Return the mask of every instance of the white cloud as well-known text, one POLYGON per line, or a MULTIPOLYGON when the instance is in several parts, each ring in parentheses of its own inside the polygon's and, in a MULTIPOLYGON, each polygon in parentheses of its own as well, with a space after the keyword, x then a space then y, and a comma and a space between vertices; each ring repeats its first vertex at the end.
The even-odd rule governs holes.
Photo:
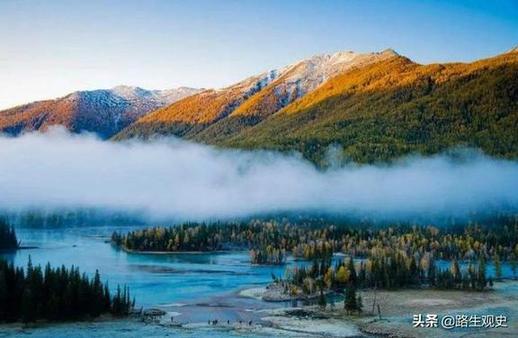
POLYGON ((498 160, 473 152, 459 161, 443 155, 426 158, 414 157, 404 159, 391 166, 351 166, 320 171, 307 162, 295 156, 286 156, 268 152, 249 152, 233 150, 222 150, 172 139, 166 139, 145 143, 135 141, 118 143, 102 141, 91 135, 71 135, 60 129, 55 129, 46 134, 34 133, 15 138, 0 137, 0 208, 4 210, 39 208, 52 209, 89 207, 138 212, 157 218, 193 218, 245 216, 251 214, 281 211, 319 211, 335 213, 355 213, 359 215, 417 216, 422 215, 465 215, 471 212, 506 210, 518 211, 518 162, 498 160))

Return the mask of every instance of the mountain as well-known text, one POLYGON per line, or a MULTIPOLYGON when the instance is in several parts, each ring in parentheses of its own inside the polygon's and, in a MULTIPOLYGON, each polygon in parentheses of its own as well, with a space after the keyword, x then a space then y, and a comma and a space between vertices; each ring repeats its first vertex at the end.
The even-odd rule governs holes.
POLYGON ((410 153, 431 154, 459 146, 476 147, 493 156, 518 159, 518 51, 514 49, 502 55, 470 63, 456 63, 421 65, 391 51, 364 55, 341 53, 330 56, 315 57, 277 71, 260 86, 256 86, 253 95, 242 95, 222 112, 210 108, 218 103, 211 96, 229 92, 231 87, 218 91, 210 91, 195 95, 149 114, 123 130, 114 139, 133 137, 148 137, 155 134, 170 134, 219 146, 249 149, 269 149, 300 152, 307 158, 318 164, 325 164, 330 145, 346 161, 351 160, 362 163, 390 160, 410 153), (337 68, 333 60, 341 60, 337 68))
POLYGON ((212 89, 203 91, 197 94, 178 101, 170 106, 157 110, 145 116, 116 136, 117 139, 151 136, 155 134, 172 135, 187 137, 194 135, 206 127, 227 116, 237 107, 250 97, 261 90, 279 75, 277 71, 270 71, 246 79, 229 87, 217 90, 212 89))
POLYGON ((419 65, 404 57, 396 57, 341 74, 329 80, 314 91, 294 102, 256 126, 216 143, 222 146, 245 148, 263 148, 287 151, 297 150, 316 163, 324 163, 328 145, 337 145, 344 159, 359 162, 386 161, 410 153, 433 154, 453 147, 464 146, 479 148, 489 155, 508 158, 518 158, 518 52, 513 51, 495 57, 471 63, 462 63, 419 65))
POLYGON ((61 125, 73 132, 87 131, 97 133, 100 137, 109 138, 145 114, 149 112, 170 104, 187 96, 197 93, 198 89, 183 87, 167 90, 147 90, 137 87, 120 86, 105 90, 78 91, 61 98, 35 102, 5 110, 0 112, 0 131, 8 134, 15 135, 25 131, 44 130, 53 125, 61 125))
POLYGON ((105 138, 120 140, 131 138, 148 138, 157 135, 173 135, 197 142, 244 149, 270 149, 289 152, 296 151, 317 164, 325 165, 331 151, 344 161, 367 163, 390 160, 409 154, 432 154, 456 147, 476 147, 490 155, 505 158, 518 158, 518 49, 514 48, 503 54, 469 63, 419 64, 391 50, 374 53, 343 52, 315 56, 281 68, 264 72, 225 88, 204 90, 181 88, 165 91, 150 91, 134 87, 116 87, 112 89, 76 92, 59 99, 36 102, 0 112, 0 130, 14 135, 24 131, 45 129, 52 125, 63 125, 73 132, 92 131, 105 138))
POLYGON ((229 87, 218 90, 209 90, 198 94, 147 115, 115 137, 121 139, 133 137, 146 137, 157 134, 170 135, 175 135, 199 141, 212 142, 231 136, 262 121, 284 107, 315 89, 326 80, 349 69, 370 64, 398 55, 390 49, 380 53, 361 54, 352 52, 343 52, 315 56, 280 69, 273 70, 251 77, 229 87))

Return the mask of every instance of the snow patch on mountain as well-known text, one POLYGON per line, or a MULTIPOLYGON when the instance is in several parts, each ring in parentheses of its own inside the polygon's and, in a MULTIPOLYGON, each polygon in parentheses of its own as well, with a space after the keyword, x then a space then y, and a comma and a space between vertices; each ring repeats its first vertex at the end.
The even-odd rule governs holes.
POLYGON ((289 98, 286 103, 290 103, 315 89, 321 84, 330 78, 354 68, 363 66, 384 60, 397 55, 394 51, 389 49, 378 53, 358 53, 350 51, 343 51, 332 54, 317 55, 310 58, 295 63, 288 67, 285 77, 276 84, 276 92, 289 98))
POLYGON ((317 55, 294 63, 285 67, 257 75, 228 88, 238 87, 249 90, 251 95, 268 86, 268 90, 249 104, 236 109, 232 114, 233 116, 248 115, 265 117, 281 109, 315 89, 330 78, 354 68, 364 66, 399 55, 391 49, 376 53, 357 53, 350 51, 343 51, 332 54, 317 55), (250 90, 252 87, 260 90, 250 90), (254 83, 259 85, 253 87, 254 83))
POLYGON ((104 138, 108 138, 149 112, 171 104, 185 97, 198 93, 201 90, 185 87, 166 90, 147 90, 139 87, 125 86, 119 86, 109 89, 103 89, 74 92, 64 97, 53 100, 35 102, 0 112, 0 132, 5 131, 17 134, 24 131, 45 130, 52 125, 62 125, 73 132, 79 132, 86 131, 93 132, 104 138))

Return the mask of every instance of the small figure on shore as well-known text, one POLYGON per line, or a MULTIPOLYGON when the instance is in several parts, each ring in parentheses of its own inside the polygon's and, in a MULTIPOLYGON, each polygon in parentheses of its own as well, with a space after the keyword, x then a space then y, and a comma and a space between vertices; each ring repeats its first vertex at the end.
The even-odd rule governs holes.
POLYGON ((227 325, 230 325, 230 320, 227 320, 227 325))
POLYGON ((252 321, 251 319, 248 323, 249 327, 250 326, 252 325, 252 321))

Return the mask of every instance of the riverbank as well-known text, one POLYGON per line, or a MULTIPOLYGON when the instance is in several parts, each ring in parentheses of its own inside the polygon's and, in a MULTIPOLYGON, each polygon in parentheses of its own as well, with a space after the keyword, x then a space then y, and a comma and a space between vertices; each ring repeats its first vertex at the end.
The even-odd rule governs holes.
MULTIPOLYGON (((507 280, 495 283, 493 290, 483 292, 460 291, 456 290, 448 291, 428 289, 403 290, 391 291, 370 290, 360 292, 363 300, 364 310, 361 315, 347 315, 343 309, 343 302, 338 302, 323 309, 317 306, 307 306, 299 308, 268 310, 263 311, 264 315, 261 319, 265 325, 278 329, 307 334, 315 334, 333 337, 356 336, 360 334, 394 337, 455 337, 461 334, 472 337, 481 337, 518 336, 518 280, 507 280), (445 329, 440 327, 440 322, 437 328, 414 328, 412 324, 413 315, 437 314, 440 318, 445 315, 492 315, 496 316, 501 315, 507 316, 507 328, 463 328, 445 329), (378 303, 380 306, 381 320, 377 312, 378 303)), ((265 288, 254 288, 240 291, 240 296, 260 299, 269 291, 265 288)))
MULTIPOLYGON (((282 302, 301 301, 305 301, 317 299, 319 297, 318 293, 307 295, 302 292, 302 290, 297 290, 296 294, 288 294, 285 290, 285 286, 281 283, 271 283, 267 285, 268 286, 240 290, 238 294, 243 297, 248 297, 267 302, 282 302)), ((325 295, 331 294, 332 293, 326 290, 325 295)))
POLYGON ((378 290, 361 291, 365 311, 359 315, 347 315, 343 309, 343 302, 338 301, 332 305, 328 304, 325 309, 318 306, 291 307, 288 303, 284 307, 278 302, 266 302, 258 299, 266 289, 265 287, 254 287, 208 299, 206 303, 179 304, 161 307, 162 311, 151 311, 145 312, 154 316, 152 320, 134 317, 123 320, 111 320, 104 318, 90 322, 63 324, 38 324, 27 326, 15 323, 0 327, 0 336, 15 336, 23 334, 30 334, 35 337, 63 336, 64 332, 77 334, 80 329, 88 329, 90 333, 100 332, 104 334, 110 332, 123 337, 132 337, 137 333, 149 332, 149 337, 172 335, 183 337, 240 337, 245 336, 324 337, 350 337, 373 336, 402 337, 457 337, 461 335, 467 337, 507 337, 518 336, 518 281, 495 282, 494 290, 484 292, 448 291, 425 289, 388 291, 378 290), (413 328, 412 321, 413 314, 437 313, 440 317, 446 314, 487 315, 506 315, 508 319, 507 328, 481 328, 448 330, 440 328, 413 328), (381 319, 371 310, 374 300, 380 305, 381 319))
MULTIPOLYGON (((382 320, 373 316, 357 320, 360 331, 370 334, 403 337, 456 337, 461 334, 471 337, 504 337, 518 336, 518 281, 511 280, 494 283, 494 289, 485 292, 425 290, 377 291, 377 302, 381 304, 382 320), (437 314, 440 319, 445 315, 454 315, 480 316, 492 315, 497 316, 502 315, 507 317, 507 328, 462 328, 444 329, 439 322, 438 328, 414 328, 412 324, 413 315, 437 314)), ((371 291, 362 295, 367 308, 372 303, 374 295, 371 291)))
POLYGON ((129 249, 123 246, 119 246, 115 244, 111 241, 106 241, 106 243, 110 243, 114 247, 127 253, 133 254, 156 255, 173 255, 171 254, 180 255, 184 255, 215 254, 219 254, 239 252, 243 250, 213 250, 203 251, 199 250, 195 251, 157 251, 135 250, 129 249))
MULTIPOLYGON (((23 228, 17 229, 25 244, 37 246, 35 250, 25 250, 3 255, 17 266, 25 266, 30 254, 33 264, 73 265, 80 262, 83 270, 92 277, 97 269, 114 285, 128 285, 137 300, 137 308, 159 308, 174 317, 174 326, 166 315, 161 324, 144 322, 139 319, 126 319, 102 322, 87 322, 43 325, 27 328, 0 325, 0 337, 16 337, 27 335, 38 338, 63 337, 162 337, 166 336, 185 337, 271 337, 276 336, 317 337, 321 334, 300 331, 323 330, 333 336, 338 331, 352 333, 362 336, 370 328, 389 332, 391 326, 411 329, 412 313, 415 309, 429 312, 426 303, 434 294, 415 301, 415 307, 404 313, 389 315, 389 309, 382 308, 383 322, 376 321, 376 317, 369 315, 369 295, 362 293, 365 314, 361 318, 338 313, 335 317, 329 305, 324 314, 315 306, 315 314, 307 315, 303 312, 293 312, 292 302, 263 302, 261 291, 272 279, 272 275, 283 276, 286 266, 250 266, 248 252, 236 252, 188 254, 130 254, 106 244, 104 240, 120 228, 111 225, 104 227, 95 226, 76 228, 45 229, 23 228), (243 290, 256 289, 252 297, 243 297, 243 290), (208 321, 218 319, 218 325, 210 325, 208 321)), ((518 296, 518 285, 510 292, 511 287, 500 288, 500 283, 494 283, 497 294, 502 291, 511 296, 518 296)), ((508 312, 509 324, 513 324, 518 315, 508 312)), ((511 268, 504 264, 503 271, 506 276, 512 275, 511 268)), ((491 311, 495 313, 500 310, 497 298, 491 311)), ((474 336, 486 331, 473 330, 469 335, 474 336)), ((494 273, 494 268, 488 262, 488 274, 494 273)), ((441 298, 443 303, 451 298, 447 295, 441 298)), ((480 306, 484 305, 484 299, 475 302, 480 306)), ((342 303, 336 302, 335 309, 341 308, 342 303)), ((288 267, 296 265, 292 261, 288 261, 288 267)), ((471 313, 472 309, 468 308, 465 313, 471 313)), ((508 332, 497 329, 496 333, 508 332)), ((304 312, 312 307, 303 307, 304 312)), ((430 330, 441 333, 445 330, 430 330)), ((510 308, 504 304, 503 310, 510 308)), ((416 331, 423 334, 426 330, 416 331)), ((485 313, 483 309, 476 313, 485 313)))

